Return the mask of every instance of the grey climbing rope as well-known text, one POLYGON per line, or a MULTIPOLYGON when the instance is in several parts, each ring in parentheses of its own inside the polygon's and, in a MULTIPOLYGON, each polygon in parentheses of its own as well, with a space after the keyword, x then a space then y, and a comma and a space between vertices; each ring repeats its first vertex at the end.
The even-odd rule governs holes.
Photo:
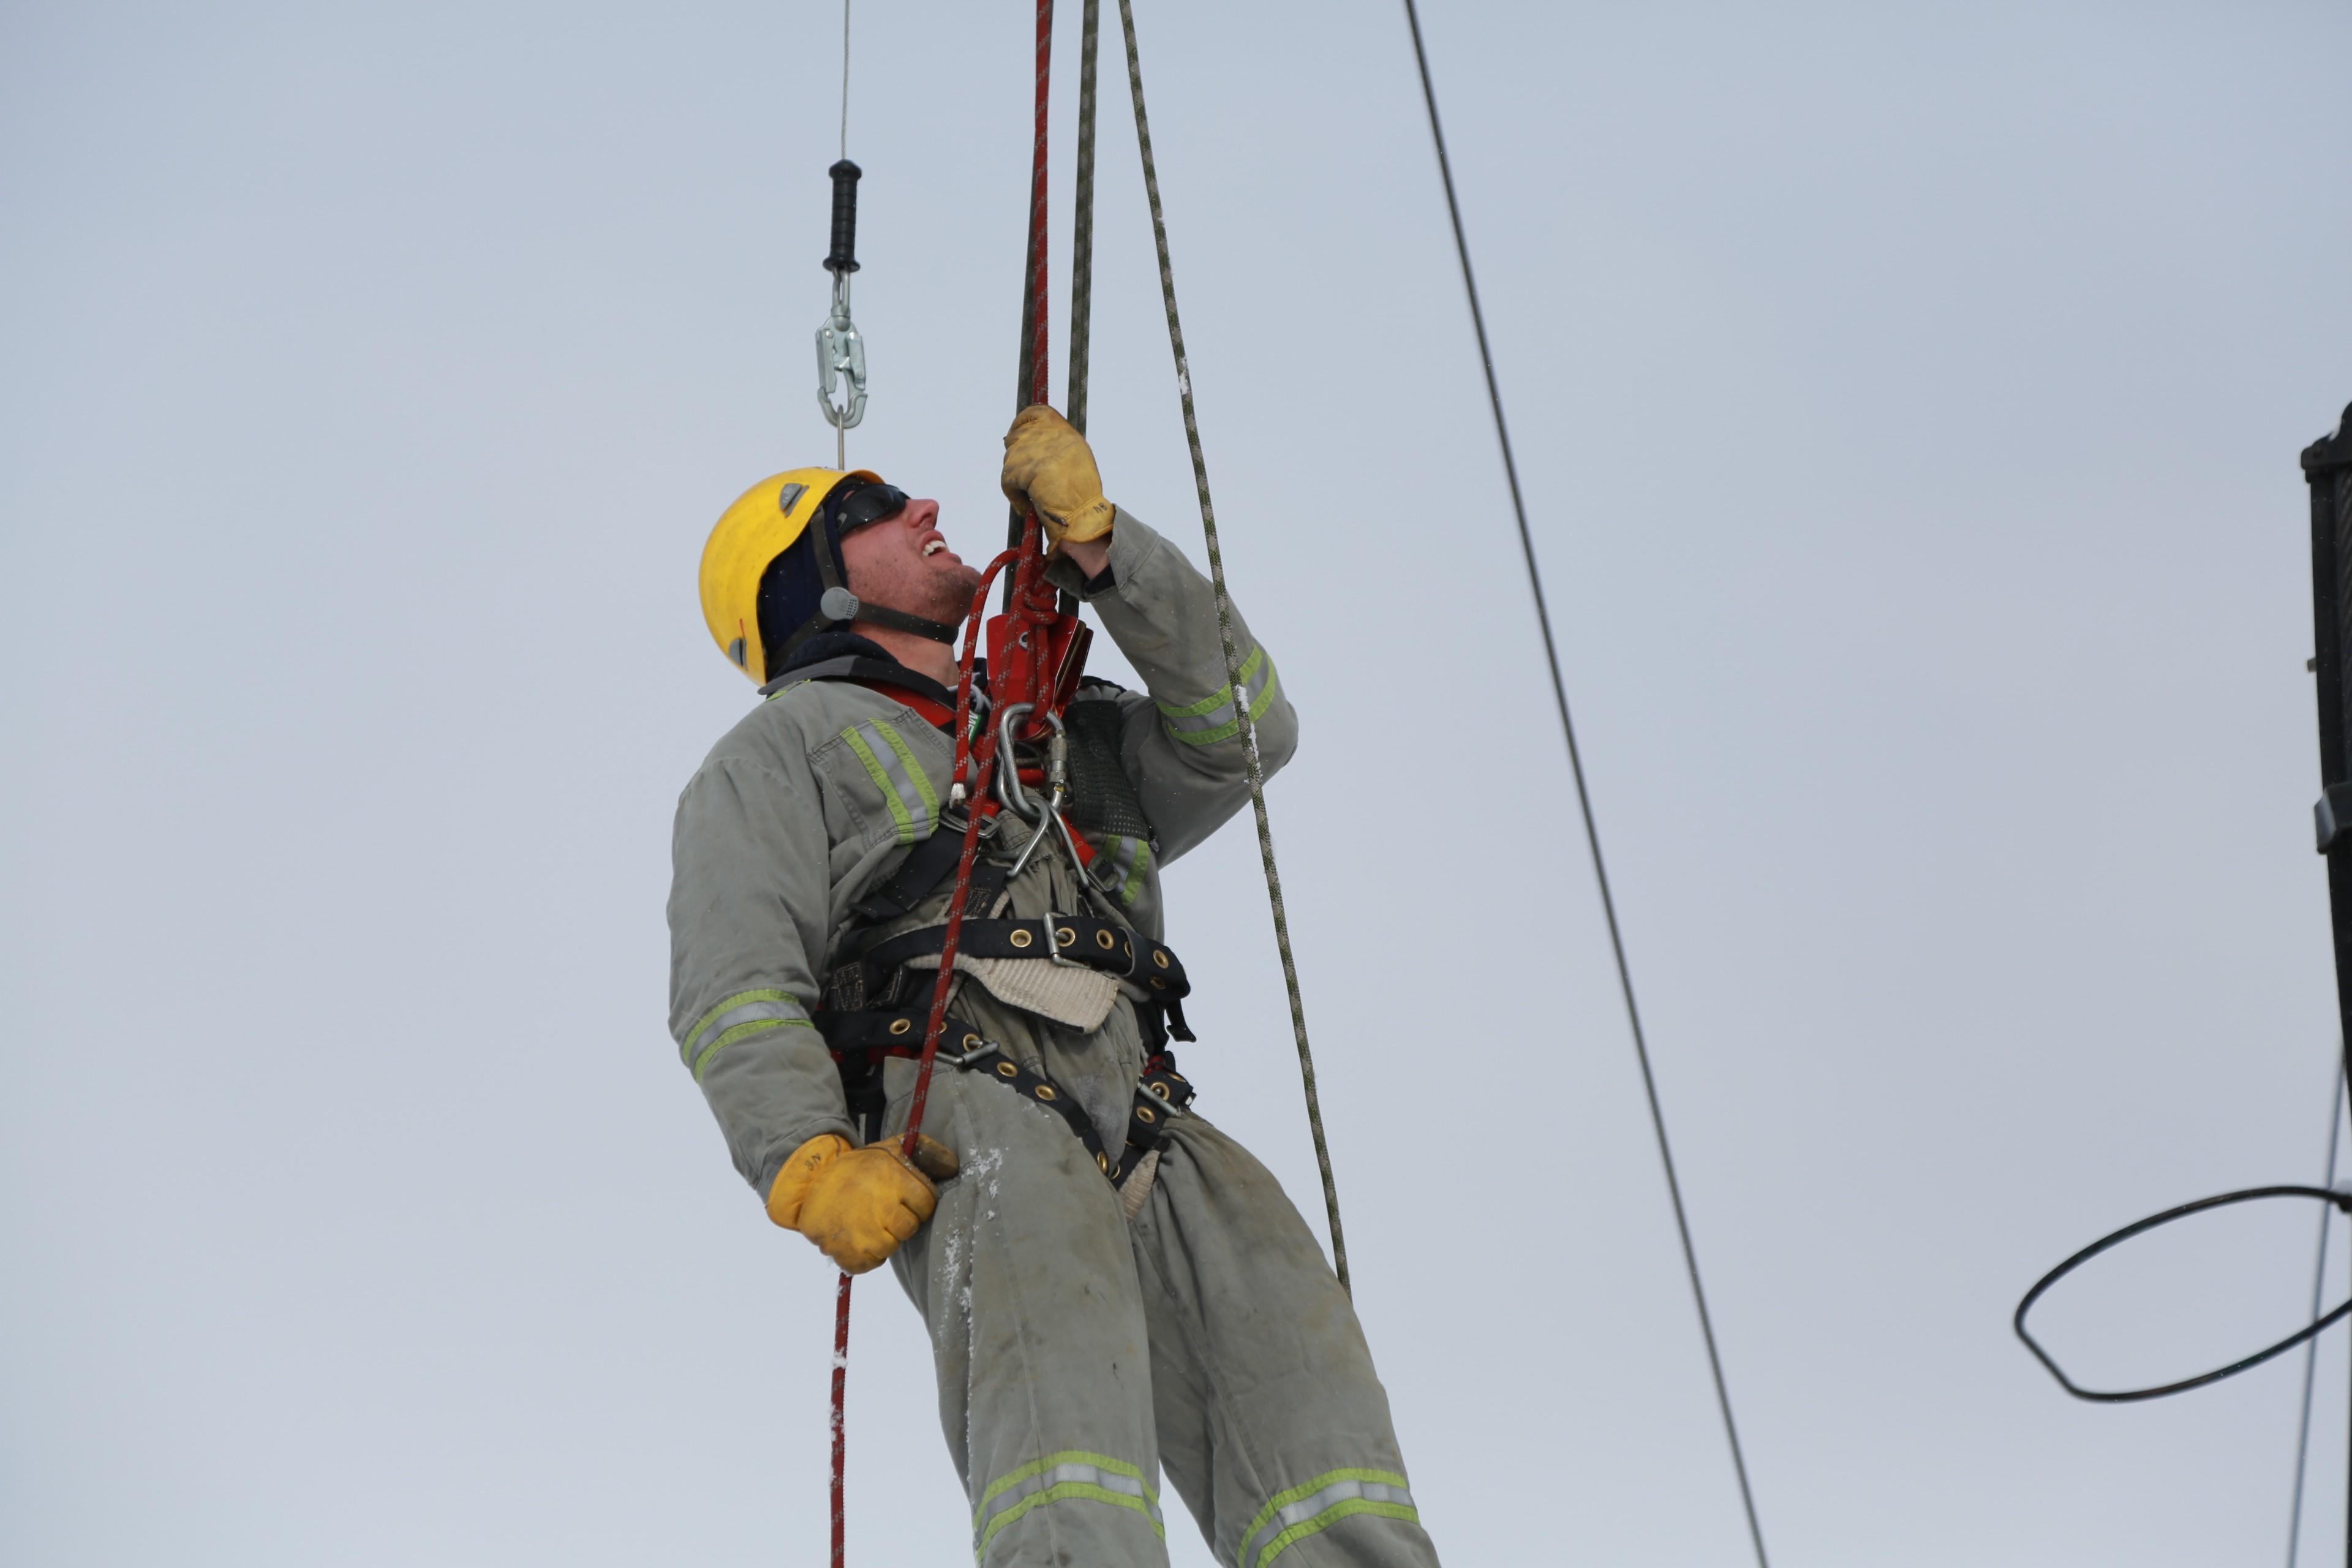
POLYGON ((1546 603, 1414 0, 1403 1, 1520 543, 1622 992, 1718 1405, 1758 1566, 1769 1568, 1756 1507, 1666 1130, 1546 603))
POLYGON ((1301 1070, 1306 1105, 1327 1209, 1335 1271, 1344 1289, 1351 1289, 1335 1180, 1322 1119, 1301 994, 1287 925, 1275 848, 1264 791, 1264 772, 1249 692, 1243 680, 1221 551, 1178 310, 1167 231, 1148 121, 1131 0, 1118 0, 1138 139, 1183 421, 1198 496, 1229 688, 1244 745, 1248 785, 1301 1070))

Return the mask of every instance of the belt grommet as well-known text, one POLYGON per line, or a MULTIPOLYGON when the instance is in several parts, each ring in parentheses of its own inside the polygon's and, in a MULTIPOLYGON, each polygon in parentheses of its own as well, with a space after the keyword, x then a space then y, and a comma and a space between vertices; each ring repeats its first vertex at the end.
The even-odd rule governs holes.
POLYGON ((1009 935, 1008 939, 1012 946, 1024 949, 1031 945, 1033 939, 1033 933, 1025 928, 1016 928, 1009 935))
POLYGON ((967 1034, 962 1038, 961 1044, 967 1049, 977 1048, 982 1043, 981 1037, 974 1034, 967 1034))
POLYGON ((1040 1083, 1035 1089, 1035 1096, 1041 1100, 1050 1101, 1056 1098, 1052 1086, 1040 1083))
POLYGON ((1155 989, 1167 989, 1167 981, 1156 976, 1150 978, 1150 984, 1155 989))
POLYGON ((1107 1154, 1098 1152, 1095 1156, 1099 1170, 1108 1173, 1109 1169, 1109 1164, 1107 1154))
POLYGON ((1148 1107, 1139 1106, 1136 1110, 1139 1118, 1148 1123, 1156 1121, 1156 1112, 1148 1107))
POLYGON ((895 1036, 904 1036, 913 1027, 911 1019, 901 1017, 892 1021, 888 1026, 889 1033, 895 1036))
POLYGON ((1001 1075, 1009 1079, 1017 1077, 1020 1069, 1014 1063, 1008 1061, 1003 1061, 997 1064, 996 1069, 1001 1075))
POLYGON ((1170 966, 1171 961, 1168 952, 1163 950, 1155 950, 1152 954, 1153 962, 1155 966, 1164 970, 1170 966))
POLYGON ((1077 939, 1076 931, 1068 927, 1060 927, 1056 933, 1058 942, 1065 947, 1075 945, 1077 939))
POLYGON ((1107 928, 1097 931, 1097 944, 1107 951, 1115 946, 1115 939, 1111 931, 1107 928))

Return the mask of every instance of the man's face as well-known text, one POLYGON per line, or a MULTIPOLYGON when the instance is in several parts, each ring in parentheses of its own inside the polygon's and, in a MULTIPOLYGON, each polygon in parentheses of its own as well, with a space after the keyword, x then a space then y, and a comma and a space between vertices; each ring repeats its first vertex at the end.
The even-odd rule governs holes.
POLYGON ((900 511, 855 531, 841 542, 842 563, 849 590, 862 600, 943 623, 960 624, 969 612, 982 575, 949 549, 936 525, 940 507, 934 500, 910 500, 900 511))

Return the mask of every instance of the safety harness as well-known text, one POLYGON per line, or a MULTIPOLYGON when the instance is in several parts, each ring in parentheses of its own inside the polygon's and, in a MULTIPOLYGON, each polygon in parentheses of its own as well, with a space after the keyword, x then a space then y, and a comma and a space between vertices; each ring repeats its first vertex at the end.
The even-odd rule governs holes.
MULTIPOLYGON (((1114 1187, 1123 1184, 1167 1139, 1167 1124, 1189 1104, 1196 1091, 1177 1069, 1170 1040, 1193 1041, 1181 1008, 1190 983, 1174 952, 1123 921, 1052 911, 1035 919, 966 918, 957 950, 965 958, 1028 960, 1084 968, 1119 979, 1135 1010, 1146 1055, 1119 1151, 1115 1157, 1074 1094, 1046 1073, 1019 1062, 965 1019, 948 1014, 934 1059, 1003 1084, 1060 1116, 1114 1187)), ((956 874, 966 823, 950 816, 855 905, 814 1018, 840 1071, 848 1109, 868 1143, 877 1140, 886 1102, 881 1065, 887 1058, 919 1058, 947 931, 944 923, 892 931, 956 874)), ((1080 784, 1065 806, 1058 793, 1044 804, 1061 816, 1083 879, 1095 854, 1086 830, 1150 830, 1117 755, 1115 735, 1097 719, 1117 720, 1116 705, 1097 700, 1066 703, 1052 730, 1066 740, 1063 767, 1080 784)), ((855 650, 790 669, 770 689, 816 680, 846 680, 901 702, 951 736, 955 715, 946 689, 893 660, 855 650)), ((991 908, 1008 883, 1015 863, 992 858, 972 866, 969 888, 991 908)), ((1004 761, 1024 786, 1045 786, 1055 763, 1014 756, 1004 761)), ((1003 808, 998 799, 982 799, 969 807, 992 818, 1003 808)))

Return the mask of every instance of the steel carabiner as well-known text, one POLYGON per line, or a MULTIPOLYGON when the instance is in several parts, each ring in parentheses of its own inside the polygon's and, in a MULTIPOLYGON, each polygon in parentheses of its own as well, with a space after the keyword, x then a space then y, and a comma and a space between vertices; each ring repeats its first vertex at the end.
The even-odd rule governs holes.
POLYGON ((829 424, 843 431, 861 423, 867 401, 867 371, 863 340, 850 315, 848 274, 839 271, 835 273, 831 312, 815 332, 819 403, 829 424), (835 404, 836 387, 841 389, 841 403, 835 404))

